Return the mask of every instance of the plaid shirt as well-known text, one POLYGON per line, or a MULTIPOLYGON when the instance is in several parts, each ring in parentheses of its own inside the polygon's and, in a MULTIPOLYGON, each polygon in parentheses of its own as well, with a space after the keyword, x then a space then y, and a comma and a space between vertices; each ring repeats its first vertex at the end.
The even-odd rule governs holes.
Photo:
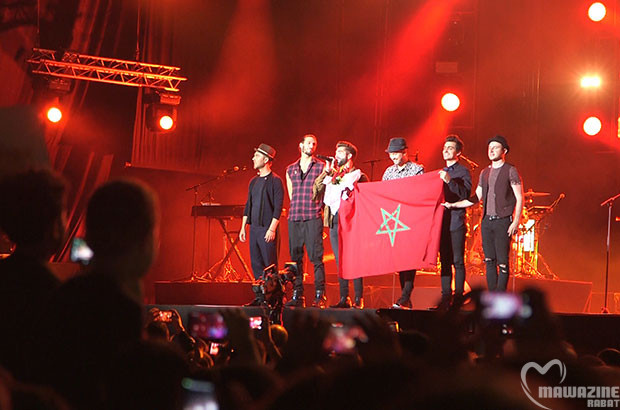
POLYGON ((384 173, 382 180, 392 180, 411 176, 420 175, 424 173, 424 168, 422 165, 415 163, 409 160, 403 167, 399 169, 398 165, 393 165, 387 168, 384 173))
POLYGON ((323 163, 313 157, 306 173, 303 175, 300 165, 300 160, 298 160, 287 167, 286 172, 292 183, 292 197, 290 204, 288 219, 292 221, 304 221, 319 218, 321 217, 322 201, 320 198, 316 201, 312 201, 313 187, 314 182, 324 168, 323 163))

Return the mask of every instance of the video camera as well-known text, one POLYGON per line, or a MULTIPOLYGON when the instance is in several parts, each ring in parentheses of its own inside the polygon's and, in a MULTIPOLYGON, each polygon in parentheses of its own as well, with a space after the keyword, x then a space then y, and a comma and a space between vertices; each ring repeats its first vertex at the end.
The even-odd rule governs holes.
POLYGON ((262 276, 253 282, 252 289, 255 293, 263 293, 265 296, 265 301, 269 310, 269 318, 271 323, 281 324, 281 318, 283 307, 283 301, 285 293, 285 286, 287 282, 293 282, 298 274, 298 268, 296 262, 286 262, 284 268, 279 272, 275 263, 270 265, 263 270, 262 276))

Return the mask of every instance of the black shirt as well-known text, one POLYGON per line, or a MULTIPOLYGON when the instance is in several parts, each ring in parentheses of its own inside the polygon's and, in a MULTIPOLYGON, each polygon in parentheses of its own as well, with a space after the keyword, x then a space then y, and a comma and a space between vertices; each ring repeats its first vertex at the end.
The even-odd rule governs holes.
MULTIPOLYGON (((451 179, 449 183, 443 185, 445 201, 450 203, 459 201, 470 197, 472 184, 471 174, 468 168, 458 161, 443 170, 447 172, 451 179)), ((444 209, 443 222, 444 226, 448 223, 451 231, 461 228, 465 223, 465 216, 466 210, 463 208, 444 209)))

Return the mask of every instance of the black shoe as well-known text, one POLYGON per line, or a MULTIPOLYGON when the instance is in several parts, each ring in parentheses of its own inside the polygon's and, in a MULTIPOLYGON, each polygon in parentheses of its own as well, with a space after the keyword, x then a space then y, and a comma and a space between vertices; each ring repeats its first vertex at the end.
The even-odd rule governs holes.
POLYGON ((393 309, 412 309, 412 303, 410 299, 407 299, 399 298, 392 306, 393 309))
POLYGON ((290 300, 284 305, 287 307, 305 307, 305 298, 303 295, 303 291, 301 290, 294 290, 291 300, 290 300))
POLYGON ((351 300, 349 296, 345 296, 347 297, 341 297, 338 303, 334 305, 331 305, 330 308, 340 308, 347 309, 352 307, 351 302, 351 300))
POLYGON ((363 309, 364 307, 364 299, 361 297, 356 297, 353 306, 353 308, 358 309, 363 309))
POLYGON ((429 308, 429 310, 433 311, 446 312, 449 310, 451 302, 451 298, 442 298, 439 304, 433 307, 429 308))
POLYGON ((312 307, 316 307, 322 309, 326 308, 327 306, 327 299, 324 293, 324 291, 317 291, 316 294, 315 298, 313 302, 312 307))

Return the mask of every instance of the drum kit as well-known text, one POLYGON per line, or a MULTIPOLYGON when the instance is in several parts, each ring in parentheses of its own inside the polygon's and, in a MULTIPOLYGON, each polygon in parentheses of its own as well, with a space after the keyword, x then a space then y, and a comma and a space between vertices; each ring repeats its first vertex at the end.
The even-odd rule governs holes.
MULTIPOLYGON (((541 236, 548 227, 547 217, 552 213, 560 200, 565 197, 562 193, 551 205, 539 205, 535 203, 538 199, 549 197, 551 194, 547 192, 536 192, 529 188, 524 194, 524 207, 518 230, 511 245, 510 261, 512 274, 521 277, 544 279, 559 279, 545 261, 543 256, 540 252, 539 247, 541 236)), ((481 240, 480 225, 482 218, 482 206, 472 207, 468 215, 468 241, 466 249, 466 262, 468 274, 484 274, 484 259, 481 240)))

